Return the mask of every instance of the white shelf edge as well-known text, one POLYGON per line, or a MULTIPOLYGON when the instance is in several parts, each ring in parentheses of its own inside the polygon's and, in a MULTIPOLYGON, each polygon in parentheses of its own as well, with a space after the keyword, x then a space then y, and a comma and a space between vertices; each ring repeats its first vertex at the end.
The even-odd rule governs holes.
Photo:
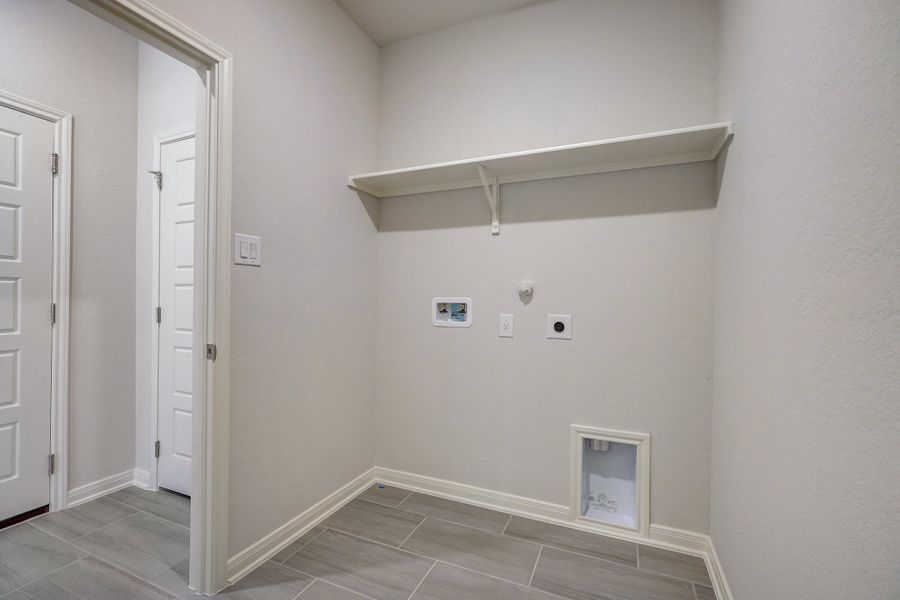
POLYGON ((498 177, 498 183, 503 184, 652 167, 692 163, 716 159, 728 140, 733 134, 733 122, 720 122, 711 124, 587 142, 439 163, 384 171, 353 175, 349 178, 348 187, 379 198, 384 198, 433 192, 482 187, 482 181, 479 177, 427 185, 379 189, 357 180, 415 173, 430 170, 461 166, 470 166, 474 168, 483 163, 505 159, 556 153, 564 151, 676 136, 696 132, 721 130, 721 134, 707 151, 690 153, 664 155, 620 162, 502 175, 498 177))

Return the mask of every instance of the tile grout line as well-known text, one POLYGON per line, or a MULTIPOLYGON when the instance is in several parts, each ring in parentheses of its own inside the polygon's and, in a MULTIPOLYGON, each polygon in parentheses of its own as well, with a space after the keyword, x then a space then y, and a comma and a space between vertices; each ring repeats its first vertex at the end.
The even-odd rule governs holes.
MULTIPOLYGON (((280 561, 274 559, 274 556, 271 560, 280 564, 284 564, 288 560, 322 535, 328 528, 323 526, 323 529, 306 542, 299 547, 291 554, 280 561)), ((316 525, 297 539, 294 543, 309 533, 316 527, 321 526, 321 525, 316 525)))
POLYGON ((428 518, 427 516, 422 519, 410 533, 397 547, 398 548, 402 547, 402 545, 408 541, 412 536, 422 525, 428 518))
POLYGON ((408 494, 393 508, 398 508, 415 493, 411 491, 406 490, 404 491, 408 491, 408 494))
POLYGON ((508 527, 511 522, 513 516, 514 515, 510 514, 506 522, 506 523, 500 533, 500 535, 505 535, 505 533, 508 527))
POLYGON ((541 545, 532 570, 531 575, 528 582, 528 587, 531 587, 541 556, 544 547, 545 546, 541 545))
POLYGON ((432 564, 409 595, 408 600, 411 600, 414 595, 418 591, 422 584, 437 564, 437 559, 432 564))
POLYGON ((346 591, 359 596, 368 600, 376 600, 376 599, 368 595, 335 583, 328 581, 324 579, 318 578, 321 581, 330 585, 346 591))
POLYGON ((692 582, 692 588, 694 595, 694 600, 699 600, 699 599, 696 586, 697 585, 692 582))
POLYGON ((80 557, 72 561, 39 577, 24 584, 16 588, 10 590, 1 598, 5 598, 16 592, 20 591, 29 586, 51 576, 52 575, 60 571, 81 561, 84 557, 80 557))
POLYGON ((303 587, 300 591, 292 600, 298 600, 303 593, 319 579, 317 578, 313 578, 310 582, 303 587))

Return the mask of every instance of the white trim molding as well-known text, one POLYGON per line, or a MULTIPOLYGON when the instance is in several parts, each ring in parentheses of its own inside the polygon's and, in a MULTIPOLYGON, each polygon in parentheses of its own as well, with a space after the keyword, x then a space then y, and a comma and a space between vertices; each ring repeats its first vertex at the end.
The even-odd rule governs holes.
POLYGON ((77 5, 198 70, 203 78, 203 92, 198 96, 194 252, 195 261, 194 308, 194 337, 191 530, 190 539, 190 588, 200 593, 214 594, 225 586, 228 551, 228 451, 230 375, 231 180, 232 148, 233 60, 231 54, 145 0, 70 0, 77 5), (216 346, 216 358, 207 360, 207 345, 216 346))
POLYGON ((711 538, 709 538, 706 559, 707 566, 714 590, 716 594, 717 600, 733 600, 733 596, 727 581, 723 567, 716 552, 714 544, 711 538))
POLYGON ((150 486, 150 475, 149 471, 143 469, 135 468, 134 471, 133 485, 139 488, 146 490, 150 490, 155 489, 150 486))
POLYGON ((0 90, 0 105, 14 109, 53 123, 54 127, 54 151, 58 156, 58 169, 52 180, 52 277, 50 302, 56 305, 56 320, 52 326, 50 375, 51 381, 51 407, 50 452, 55 455, 55 470, 50 476, 50 511, 57 511, 67 508, 69 504, 68 481, 68 407, 70 246, 73 131, 73 118, 71 114, 0 90))
POLYGON ((227 569, 228 583, 232 584, 268 560, 314 527, 370 486, 375 480, 373 467, 300 514, 229 559, 227 569))
POLYGON ((68 507, 71 508, 85 503, 114 492, 131 486, 135 484, 136 476, 136 471, 133 469, 121 473, 104 478, 94 482, 77 487, 68 492, 68 507))

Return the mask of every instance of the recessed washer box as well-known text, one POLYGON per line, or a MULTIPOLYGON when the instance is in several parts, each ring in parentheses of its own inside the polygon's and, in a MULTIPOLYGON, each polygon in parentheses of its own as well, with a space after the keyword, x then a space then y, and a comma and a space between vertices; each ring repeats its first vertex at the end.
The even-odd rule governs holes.
POLYGON ((610 430, 572 424, 571 431, 571 491, 570 504, 573 520, 609 527, 634 531, 645 537, 649 535, 649 519, 650 491, 649 486, 650 434, 610 430))
POLYGON ((433 299, 431 312, 432 316, 432 324, 437 327, 460 327, 467 328, 471 326, 473 313, 472 312, 472 300, 468 297, 437 297, 433 299))

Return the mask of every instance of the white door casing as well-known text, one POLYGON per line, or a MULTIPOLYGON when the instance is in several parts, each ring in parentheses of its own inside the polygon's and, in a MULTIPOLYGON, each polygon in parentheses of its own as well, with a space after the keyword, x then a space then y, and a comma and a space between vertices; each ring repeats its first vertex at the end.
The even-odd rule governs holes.
POLYGON ((157 170, 161 171, 161 187, 158 191, 158 303, 161 317, 158 324, 157 432, 160 448, 157 466, 157 486, 191 495, 193 361, 194 213, 195 169, 195 143, 193 129, 156 137, 157 170))
POLYGON ((49 121, 0 105, 0 520, 50 504, 50 483, 48 465, 50 449, 51 401, 51 370, 52 228, 53 177, 50 160, 54 149, 54 124, 49 121))

